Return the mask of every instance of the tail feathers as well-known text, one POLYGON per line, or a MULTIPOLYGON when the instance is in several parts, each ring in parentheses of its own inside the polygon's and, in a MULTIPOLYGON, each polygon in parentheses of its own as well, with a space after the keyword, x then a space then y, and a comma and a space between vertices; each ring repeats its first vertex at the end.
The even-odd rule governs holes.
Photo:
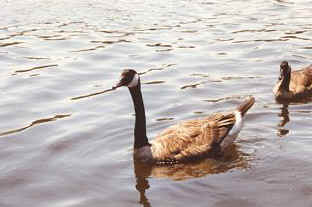
POLYGON ((249 96, 246 100, 237 107, 237 109, 242 115, 243 117, 245 113, 252 107, 255 102, 255 98, 253 96, 249 96))

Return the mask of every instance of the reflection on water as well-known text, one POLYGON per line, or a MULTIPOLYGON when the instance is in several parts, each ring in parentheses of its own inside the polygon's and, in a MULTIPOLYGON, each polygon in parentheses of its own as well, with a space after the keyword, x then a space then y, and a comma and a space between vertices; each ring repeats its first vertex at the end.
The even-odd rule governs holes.
MULTIPOLYGON (((278 125, 278 130, 277 135, 281 137, 286 135, 289 134, 290 130, 286 128, 285 128, 287 124, 291 122, 289 108, 289 106, 301 106, 303 107, 308 105, 306 104, 312 103, 312 98, 310 97, 306 97, 304 98, 297 99, 295 100, 290 101, 292 102, 286 101, 278 101, 278 104, 280 104, 280 113, 278 113, 278 117, 281 119, 278 125)), ((311 113, 311 111, 309 110, 292 110, 292 112, 307 113, 311 113)))
MULTIPOLYGON (((146 176, 142 176, 139 174, 137 174, 138 169, 139 168, 135 167, 136 184, 136 188, 139 193, 139 203, 143 205, 145 207, 150 207, 151 205, 147 197, 146 196, 146 190, 150 188, 150 186, 148 180, 146 176)), ((135 166, 137 165, 136 163, 135 166)))
POLYGON ((167 166, 153 166, 144 164, 134 161, 135 171, 136 176, 142 177, 167 178, 174 180, 181 180, 193 178, 200 177, 210 174, 215 174, 227 172, 229 170, 235 168, 240 169, 244 169, 248 168, 248 159, 247 159, 249 155, 239 151, 234 143, 233 145, 229 146, 226 152, 221 156, 215 159, 206 159, 193 163, 178 164, 167 166))
POLYGON ((284 128, 285 125, 290 121, 289 117, 288 104, 282 104, 281 111, 282 112, 277 115, 282 118, 281 119, 281 120, 279 124, 277 125, 279 126, 278 133, 279 136, 283 136, 289 133, 289 130, 284 128))
POLYGON ((169 166, 157 166, 144 164, 134 160, 134 172, 136 179, 136 188, 140 195, 139 202, 145 207, 151 206, 150 202, 146 195, 146 191, 151 187, 148 180, 150 178, 163 178, 178 181, 206 176, 210 174, 215 174, 224 173, 232 169, 248 169, 248 160, 249 155, 239 151, 238 147, 233 143, 223 155, 215 159, 205 159, 194 163, 178 164, 173 165, 169 166))

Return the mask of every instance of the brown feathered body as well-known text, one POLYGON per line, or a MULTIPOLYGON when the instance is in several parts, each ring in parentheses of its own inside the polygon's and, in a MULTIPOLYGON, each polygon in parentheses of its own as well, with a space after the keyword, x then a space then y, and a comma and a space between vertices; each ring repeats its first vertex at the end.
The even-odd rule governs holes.
POLYGON ((242 118, 249 108, 253 105, 255 101, 253 97, 250 97, 235 110, 231 112, 216 113, 202 119, 191 120, 183 121, 166 129, 153 140, 149 143, 152 145, 137 149, 135 149, 134 154, 136 158, 141 159, 145 162, 155 162, 158 164, 171 164, 189 161, 203 157, 212 157, 221 153, 231 144, 232 144, 239 132, 242 126, 242 118))
POLYGON ((277 83, 273 90, 276 99, 279 100, 288 100, 302 98, 312 95, 312 65, 309 66, 300 70, 292 71, 289 76, 281 76, 280 80, 277 83))
POLYGON ((235 117, 234 113, 225 114, 219 113, 200 120, 191 120, 182 122, 167 129, 152 141, 152 147, 151 147, 153 156, 159 160, 170 161, 178 161, 194 157, 202 156, 206 154, 216 153, 219 149, 218 145, 226 135, 235 123, 235 117))

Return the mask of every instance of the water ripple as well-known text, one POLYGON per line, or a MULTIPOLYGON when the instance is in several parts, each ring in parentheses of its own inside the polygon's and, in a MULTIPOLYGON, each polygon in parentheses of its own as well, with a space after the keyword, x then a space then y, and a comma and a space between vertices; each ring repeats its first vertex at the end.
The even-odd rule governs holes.
POLYGON ((27 69, 16 70, 15 73, 22 73, 36 70, 40 70, 45 68, 56 67, 59 65, 55 64, 50 64, 52 65, 47 65, 37 66, 27 69))
POLYGON ((20 44, 25 43, 23 42, 8 42, 6 43, 0 43, 0 47, 6 47, 20 44))
POLYGON ((56 115, 54 117, 48 118, 39 119, 34 121, 30 124, 24 127, 3 132, 0 132, 0 136, 3 136, 12 134, 20 132, 25 130, 36 125, 38 125, 40 124, 49 122, 59 120, 57 119, 61 119, 71 116, 71 114, 60 114, 56 115))

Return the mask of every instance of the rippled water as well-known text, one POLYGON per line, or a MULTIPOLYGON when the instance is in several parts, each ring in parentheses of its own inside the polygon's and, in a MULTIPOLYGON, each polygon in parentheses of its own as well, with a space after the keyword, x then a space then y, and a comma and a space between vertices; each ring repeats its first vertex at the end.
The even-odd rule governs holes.
POLYGON ((311 206, 312 180, 311 102, 286 105, 275 103, 272 94, 272 88, 277 79, 281 60, 288 60, 295 69, 312 63, 312 1, 294 0, 253 0, 247 1, 161 0, 107 1, 87 0, 75 1, 55 0, 51 1, 37 0, 14 1, 2 0, 0 16, 0 122, 0 203, 2 207, 11 206, 162 206, 311 206), (216 160, 208 159, 198 163, 180 166, 153 168, 134 163, 132 157, 134 112, 128 90, 107 91, 118 78, 120 71, 125 68, 134 68, 141 73, 143 95, 147 111, 148 137, 153 137, 167 127, 181 120, 201 117, 216 111, 222 111, 234 108, 246 95, 254 95, 257 102, 246 118, 245 125, 237 141, 225 156, 216 160))

